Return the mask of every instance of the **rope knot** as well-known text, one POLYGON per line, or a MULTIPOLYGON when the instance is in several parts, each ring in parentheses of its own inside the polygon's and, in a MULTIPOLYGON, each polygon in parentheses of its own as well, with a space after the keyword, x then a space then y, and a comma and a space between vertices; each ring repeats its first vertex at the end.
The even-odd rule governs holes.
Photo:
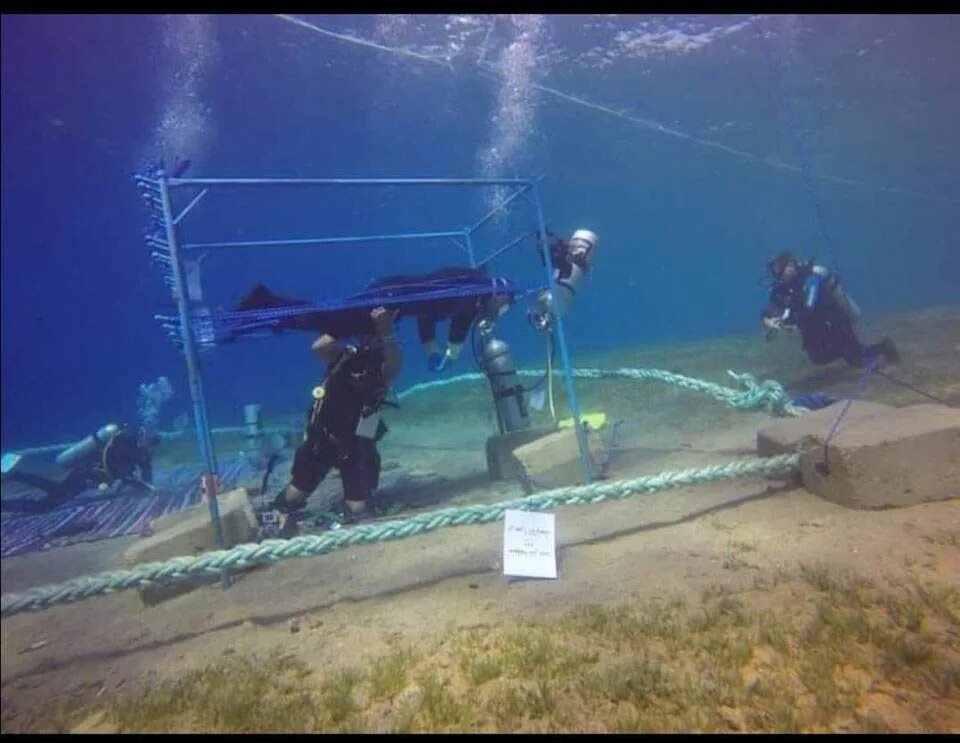
POLYGON ((746 389, 731 396, 730 402, 734 407, 742 409, 750 409, 765 408, 771 412, 780 415, 784 414, 784 408, 789 404, 789 399, 783 386, 774 380, 766 380, 759 383, 752 374, 746 373, 741 374, 728 370, 728 374, 746 389))

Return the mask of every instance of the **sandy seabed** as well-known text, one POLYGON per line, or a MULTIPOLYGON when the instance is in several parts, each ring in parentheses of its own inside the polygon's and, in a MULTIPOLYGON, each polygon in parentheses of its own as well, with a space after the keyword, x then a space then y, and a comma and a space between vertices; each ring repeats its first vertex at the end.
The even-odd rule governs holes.
MULTIPOLYGON (((9 618, 2 621, 2 732, 53 731, 150 684, 181 677, 228 655, 292 655, 320 677, 365 664, 402 644, 425 647, 450 632, 535 622, 564 614, 575 607, 679 599, 696 606, 706 593, 736 596, 748 607, 763 604, 768 577, 814 566, 853 574, 895 593, 911 586, 960 588, 960 499, 872 512, 849 510, 804 491, 795 481, 761 479, 686 488, 556 511, 559 579, 513 581, 502 574, 503 523, 445 529, 417 537, 285 562, 239 575, 230 590, 206 587, 147 608, 133 590, 9 618), (68 701, 77 712, 68 719, 56 712, 68 701)), ((382 496, 415 511, 469 503, 493 502, 524 495, 516 482, 490 483, 486 477, 483 445, 494 424, 485 386, 477 381, 411 398, 388 416, 391 432, 383 443, 382 496)), ((579 381, 581 408, 622 420, 607 476, 621 478, 755 457, 756 430, 771 420, 765 412, 737 412, 707 397, 655 382, 579 381)), ((659 368, 732 386, 725 370, 748 371, 760 379, 776 379, 793 391, 818 391, 840 396, 857 392, 861 374, 841 364, 812 367, 792 337, 766 343, 755 335, 621 351, 579 360, 578 366, 659 368)), ((875 318, 861 332, 868 341, 883 333, 893 336, 904 359, 889 374, 954 405, 960 402, 960 307, 946 307, 875 318)), ((137 536, 7 558, 2 561, 3 594, 119 567, 123 552, 137 536)), ((923 701, 924 716, 902 691, 866 686, 863 698, 886 729, 900 731, 960 731, 960 682, 923 701)), ((870 381, 863 398, 896 406, 928 402, 914 391, 877 376, 870 381)), ((960 668, 960 627, 948 622, 937 639, 955 669, 960 668)), ((314 498, 314 510, 335 499, 339 482, 333 477, 314 498)), ((807 585, 781 599, 801 605, 815 588, 807 585)), ((960 612, 956 592, 948 594, 955 618, 960 612)), ((745 729, 734 711, 729 729, 745 729)), ((228 451, 238 440, 223 439, 216 444, 228 451)))

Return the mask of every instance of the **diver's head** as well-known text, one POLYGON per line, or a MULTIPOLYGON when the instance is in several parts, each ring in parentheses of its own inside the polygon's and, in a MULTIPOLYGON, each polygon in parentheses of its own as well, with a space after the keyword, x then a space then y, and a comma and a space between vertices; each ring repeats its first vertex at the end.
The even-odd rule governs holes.
POLYGON ((568 242, 568 247, 571 260, 585 265, 589 265, 593 254, 596 249, 598 242, 598 238, 596 234, 590 230, 584 229, 578 229, 572 235, 568 242))
POLYGON ((781 251, 767 263, 768 270, 772 279, 779 282, 784 282, 789 281, 797 275, 798 265, 797 259, 788 251, 781 251))

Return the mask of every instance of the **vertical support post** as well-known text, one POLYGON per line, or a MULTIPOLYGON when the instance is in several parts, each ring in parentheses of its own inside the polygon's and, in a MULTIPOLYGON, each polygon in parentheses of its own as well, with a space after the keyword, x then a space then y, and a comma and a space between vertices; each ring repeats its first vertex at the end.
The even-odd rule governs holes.
MULTIPOLYGON (((593 482, 593 474, 590 461, 588 444, 582 422, 572 374, 572 367, 562 319, 558 314, 556 318, 556 329, 564 371, 564 377, 568 400, 568 406, 573 416, 573 426, 576 434, 581 460, 581 468, 585 483, 593 482)), ((532 184, 533 200, 537 215, 540 239, 545 240, 546 236, 546 226, 540 194, 539 182, 535 180, 532 184)), ((543 251, 547 273, 548 288, 553 293, 556 289, 554 278, 554 268, 550 249, 546 247, 543 251)))
POLYGON ((477 264, 473 247, 471 234, 469 230, 464 230, 464 238, 470 262, 470 268, 476 268, 477 264))
MULTIPOLYGON (((177 304, 182 340, 193 407, 198 445, 204 465, 204 480, 208 485, 207 496, 211 519, 218 547, 223 550, 225 545, 217 501, 218 493, 218 475, 211 432, 209 425, 198 356, 190 322, 186 278, 181 249, 177 237, 166 173, 160 173, 158 177, 165 230, 174 284, 174 298, 177 304)), ((226 589, 230 584, 230 576, 226 567, 221 574, 222 585, 226 589)))

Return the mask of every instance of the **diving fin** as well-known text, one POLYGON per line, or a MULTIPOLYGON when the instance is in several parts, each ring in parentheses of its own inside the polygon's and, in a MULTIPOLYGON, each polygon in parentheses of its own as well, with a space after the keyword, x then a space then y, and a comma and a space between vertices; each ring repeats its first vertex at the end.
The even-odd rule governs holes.
POLYGON ((308 303, 301 300, 295 300, 284 298, 274 294, 265 284, 257 284, 248 294, 236 307, 237 311, 260 309, 268 309, 282 307, 304 305, 308 303))

